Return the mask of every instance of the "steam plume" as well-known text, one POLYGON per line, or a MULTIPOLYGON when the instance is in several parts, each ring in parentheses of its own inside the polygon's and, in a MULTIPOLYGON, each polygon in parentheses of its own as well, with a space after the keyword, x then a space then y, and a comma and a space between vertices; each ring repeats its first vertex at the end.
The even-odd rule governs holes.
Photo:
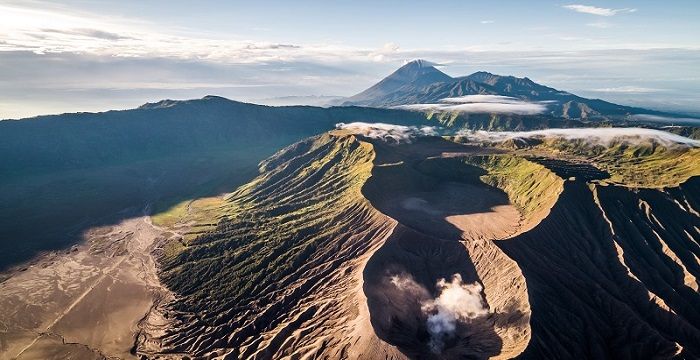
POLYGON ((458 321, 466 321, 487 315, 488 311, 481 295, 482 287, 479 283, 468 284, 464 284, 460 274, 454 274, 450 282, 448 282, 444 279, 440 279, 437 283, 439 293, 438 297, 423 304, 422 308, 425 313, 429 315, 427 321, 427 327, 431 337, 429 345, 431 349, 434 353, 440 353, 444 347, 444 340, 454 335, 456 327, 458 321))
POLYGON ((483 288, 479 283, 465 284, 460 274, 454 274, 449 282, 444 278, 437 281, 436 285, 438 292, 438 296, 432 300, 425 288, 416 282, 408 275, 403 274, 391 276, 391 283, 399 289, 411 295, 421 299, 421 310, 427 317, 426 326, 430 335, 429 347, 432 352, 439 353, 443 351, 446 340, 454 336, 458 323, 463 323, 488 314, 488 309, 481 294, 483 288))

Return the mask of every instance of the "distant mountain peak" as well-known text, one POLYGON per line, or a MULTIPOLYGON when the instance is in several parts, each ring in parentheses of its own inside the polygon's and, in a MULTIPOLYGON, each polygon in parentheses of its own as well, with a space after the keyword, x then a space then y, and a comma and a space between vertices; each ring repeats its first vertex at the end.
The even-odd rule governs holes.
POLYGON ((494 85, 500 81, 506 80, 512 82, 516 82, 521 84, 538 85, 527 77, 519 78, 514 76, 506 75, 499 75, 495 74, 485 71, 478 71, 470 75, 466 76, 466 78, 477 82, 486 84, 490 85, 494 85))
POLYGON ((414 87, 422 87, 437 83, 443 83, 455 80, 448 75, 435 68, 437 64, 421 59, 417 59, 408 62, 373 86, 366 90, 348 99, 349 102, 362 102, 385 96, 388 94, 398 91, 402 88, 409 86, 414 87))
POLYGON ((439 66, 439 64, 422 59, 416 59, 409 61, 405 62, 405 64, 401 67, 416 67, 423 68, 439 66))
POLYGON ((487 76, 498 76, 494 74, 486 71, 478 71, 468 76, 469 77, 487 76))
POLYGON ((221 101, 230 102, 234 102, 234 100, 231 100, 227 98, 221 96, 211 95, 207 95, 203 97, 202 100, 215 101, 221 101))
POLYGON ((672 116, 676 115, 645 109, 620 105, 597 99, 589 99, 539 84, 526 77, 518 77, 507 75, 499 75, 484 71, 479 71, 467 76, 453 78, 437 69, 436 64, 422 59, 417 59, 408 62, 376 84, 362 92, 346 99, 338 104, 380 107, 389 107, 414 104, 434 104, 446 98, 470 95, 495 95, 513 97, 525 101, 547 104, 547 111, 543 115, 573 119, 604 118, 616 117, 621 118, 634 114, 646 114, 672 116))
POLYGON ((404 84, 419 82, 420 85, 453 80, 450 76, 442 72, 435 67, 437 64, 426 60, 416 59, 405 64, 387 77, 381 81, 388 80, 397 81, 404 84))

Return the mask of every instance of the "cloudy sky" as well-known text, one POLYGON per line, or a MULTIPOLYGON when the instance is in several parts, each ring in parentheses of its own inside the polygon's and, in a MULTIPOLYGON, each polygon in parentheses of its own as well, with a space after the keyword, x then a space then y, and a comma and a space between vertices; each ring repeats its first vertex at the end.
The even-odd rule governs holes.
POLYGON ((363 90, 408 60, 422 58, 445 65, 440 69, 451 75, 465 75, 478 70, 527 77, 544 84, 589 97, 597 97, 631 105, 700 112, 700 3, 695 0, 579 2, 553 1, 500 1, 498 6, 486 1, 443 1, 433 4, 423 1, 189 1, 112 1, 70 0, 66 1, 0 0, 0 119, 51 113, 122 109, 165 98, 182 99, 214 94, 245 101, 260 101, 274 97, 318 95, 347 96, 363 90))

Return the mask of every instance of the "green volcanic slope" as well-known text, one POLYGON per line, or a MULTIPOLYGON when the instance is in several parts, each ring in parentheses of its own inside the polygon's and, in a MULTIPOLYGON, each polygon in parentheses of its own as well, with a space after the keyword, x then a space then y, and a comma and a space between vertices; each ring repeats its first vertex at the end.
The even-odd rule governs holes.
POLYGON ((623 141, 613 142, 607 146, 587 144, 584 140, 546 140, 534 149, 543 149, 585 160, 592 162, 601 169, 609 172, 611 176, 608 182, 629 186, 646 187, 662 187, 671 185, 676 186, 694 176, 700 176, 700 166, 698 162, 700 155, 700 148, 695 147, 691 148, 674 146, 649 140, 634 144, 623 141))
MULTIPOLYGON (((161 278, 178 297, 162 309, 169 321, 143 335, 136 353, 153 356, 218 356, 243 359, 302 358, 468 358, 579 359, 700 358, 700 282, 700 179, 693 170, 673 172, 644 186, 616 172, 613 157, 584 162, 571 150, 567 156, 542 147, 524 151, 462 145, 439 138, 414 139, 411 143, 391 144, 342 131, 324 134, 292 145, 262 163, 259 177, 227 196, 182 216, 178 223, 191 231, 182 240, 169 244, 161 258, 161 278), (453 278, 473 301, 469 316, 456 315, 443 296, 445 280, 453 278), (436 332, 433 325, 446 314, 454 320, 448 332, 436 332)), ((662 166, 655 151, 633 157, 642 164, 662 166)), ((693 150, 682 155, 697 165, 698 155, 693 150)))
POLYGON ((358 270, 366 254, 372 251, 391 230, 391 223, 384 220, 361 195, 360 189, 370 175, 373 153, 369 144, 361 142, 351 136, 339 136, 326 134, 294 145, 263 163, 261 176, 229 197, 222 208, 226 216, 213 230, 186 243, 186 247, 163 257, 162 280, 183 297, 172 308, 179 316, 174 330, 161 339, 165 352, 205 354, 213 350, 223 351, 236 358, 269 357, 276 353, 303 347, 349 351, 351 332, 340 329, 346 319, 360 311, 354 302, 355 292, 346 290, 353 288, 361 289, 361 279, 350 276, 358 270), (304 328, 310 320, 317 324, 316 328, 304 328), (331 328, 339 329, 331 336, 325 331, 331 328))

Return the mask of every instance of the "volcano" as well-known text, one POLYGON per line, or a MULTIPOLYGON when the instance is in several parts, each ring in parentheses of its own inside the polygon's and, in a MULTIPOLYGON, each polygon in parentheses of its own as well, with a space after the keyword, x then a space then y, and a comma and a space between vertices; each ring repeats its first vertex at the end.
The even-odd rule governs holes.
POLYGON ((195 207, 172 223, 186 235, 162 249, 160 278, 178 296, 161 309, 167 321, 143 337, 136 350, 144 356, 189 356, 251 359, 282 358, 520 358, 524 359, 595 358, 694 358, 700 356, 700 298, 698 294, 700 219, 700 168, 673 160, 680 156, 698 163, 699 148, 656 144, 651 151, 645 145, 621 141, 605 148, 563 140, 543 139, 514 149, 507 144, 464 143, 463 139, 422 136, 395 141, 348 128, 332 131, 291 145, 260 164, 260 176, 226 196, 212 199, 206 206, 195 207), (647 176, 648 182, 638 182, 622 169, 633 162, 650 173, 665 168, 666 177, 647 176))

